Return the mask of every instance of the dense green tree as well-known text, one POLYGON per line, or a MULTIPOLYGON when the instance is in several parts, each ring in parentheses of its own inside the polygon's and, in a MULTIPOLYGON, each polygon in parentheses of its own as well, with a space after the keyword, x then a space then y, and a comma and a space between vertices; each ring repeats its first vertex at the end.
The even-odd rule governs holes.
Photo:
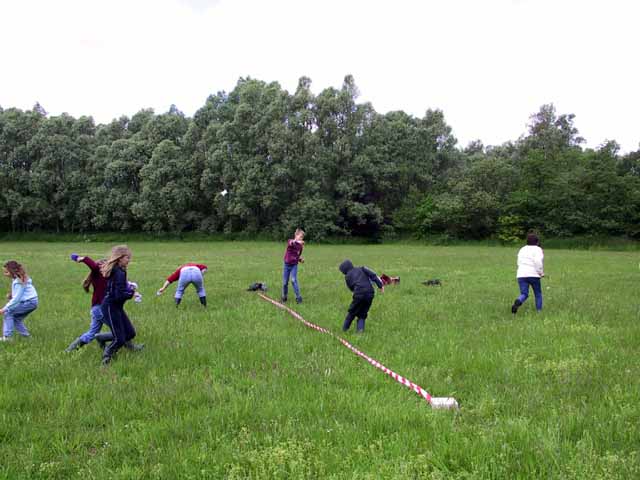
POLYGON ((618 143, 609 140, 596 149, 584 149, 572 114, 558 114, 552 104, 544 105, 531 117, 527 134, 515 141, 488 147, 477 140, 460 149, 442 111, 429 109, 421 119, 402 112, 376 113, 370 103, 358 103, 359 91, 352 76, 346 76, 340 88, 326 88, 314 96, 309 78, 301 77, 293 94, 276 84, 242 77, 232 91, 211 95, 191 119, 174 107, 159 115, 149 108, 96 127, 91 117, 51 116, 37 103, 31 111, 0 107, 0 231, 164 231, 248 232, 284 236, 300 225, 315 240, 333 235, 357 235, 372 238, 398 230, 427 235, 439 233, 464 238, 497 237, 510 242, 533 227, 548 235, 624 235, 640 237, 640 152, 621 155, 618 143))
POLYGON ((422 230, 442 231, 454 236, 470 238, 484 238, 497 232, 501 216, 508 214, 505 207, 510 188, 517 176, 515 168, 507 161, 499 156, 482 156, 476 154, 468 167, 450 178, 447 189, 431 197, 421 205, 422 230))
POLYGON ((154 150, 151 159, 140 170, 141 189, 138 201, 133 204, 132 211, 142 224, 143 229, 156 232, 170 231, 177 232, 194 229, 199 217, 196 211, 197 201, 196 197, 198 180, 194 174, 193 163, 191 158, 183 154, 182 149, 174 144, 172 140, 162 140, 154 150))
POLYGON ((120 231, 129 231, 139 229, 142 222, 133 214, 133 206, 139 199, 141 189, 140 170, 148 163, 153 151, 152 146, 143 141, 131 139, 122 139, 114 142, 108 147, 99 147, 92 159, 92 185, 82 207, 84 214, 91 218, 92 225, 99 230, 120 231))
POLYGON ((207 129, 205 145, 206 151, 201 187, 206 198, 213 202, 219 218, 210 220, 210 224, 217 229, 223 228, 227 231, 247 230, 253 232, 274 228, 285 206, 281 198, 281 191, 274 189, 283 159, 273 149, 282 133, 287 111, 287 95, 276 82, 269 84, 251 79, 241 79, 235 89, 225 98, 212 102, 212 107, 220 110, 219 121, 212 122, 207 129), (230 194, 226 197, 219 195, 224 189, 230 194))
POLYGON ((622 175, 630 174, 640 178, 640 149, 629 153, 621 158, 618 163, 618 172, 622 175))
POLYGON ((32 111, 24 111, 13 108, 3 110, 0 115, 0 220, 7 230, 18 231, 41 227, 40 223, 41 219, 38 212, 38 201, 32 197, 31 188, 31 173, 38 160, 38 155, 31 142, 32 138, 38 133, 41 124, 46 121, 46 113, 38 103, 32 111))

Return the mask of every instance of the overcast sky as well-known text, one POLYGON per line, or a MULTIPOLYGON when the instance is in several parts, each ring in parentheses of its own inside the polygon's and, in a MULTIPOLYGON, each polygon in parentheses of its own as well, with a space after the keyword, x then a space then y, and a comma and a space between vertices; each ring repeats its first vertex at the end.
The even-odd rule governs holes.
POLYGON ((241 75, 278 83, 292 93, 300 76, 311 77, 314 94, 329 86, 340 86, 345 75, 352 74, 361 92, 360 101, 370 101, 380 114, 397 109, 421 117, 428 108, 440 108, 462 146, 477 138, 491 146, 516 139, 525 132, 529 118, 543 103, 554 103, 558 113, 575 113, 577 127, 591 148, 615 138, 626 152, 639 149, 640 65, 640 2, 632 0, 397 0, 393 1, 325 0, 56 0, 0 0, 0 106, 30 109, 38 100, 51 116, 66 112, 74 116, 91 115, 99 124, 150 107, 162 114, 173 104, 190 116, 204 104, 208 94, 232 90, 241 75))

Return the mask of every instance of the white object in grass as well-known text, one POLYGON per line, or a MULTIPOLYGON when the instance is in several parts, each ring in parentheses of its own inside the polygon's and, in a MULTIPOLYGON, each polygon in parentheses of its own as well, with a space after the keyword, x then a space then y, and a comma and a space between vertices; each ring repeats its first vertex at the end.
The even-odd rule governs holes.
POLYGON ((459 407, 458 402, 452 397, 431 397, 431 404, 432 408, 437 409, 458 409, 459 407))

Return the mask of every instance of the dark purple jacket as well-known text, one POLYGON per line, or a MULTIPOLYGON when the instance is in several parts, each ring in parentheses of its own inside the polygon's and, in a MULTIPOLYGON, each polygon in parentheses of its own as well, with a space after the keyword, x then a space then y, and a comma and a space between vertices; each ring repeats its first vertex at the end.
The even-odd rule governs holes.
POLYGON ((345 275, 345 281, 347 286, 353 293, 355 297, 374 297, 374 290, 371 284, 373 281, 380 289, 383 287, 383 283, 375 272, 364 266, 360 267, 354 267, 351 261, 347 259, 339 266, 339 270, 345 275))
POLYGON ((303 244, 299 243, 293 239, 289 239, 287 245, 284 257, 284 262, 290 265, 294 265, 298 264, 303 250, 303 244))
POLYGON ((105 297, 103 301, 103 305, 116 305, 122 307, 126 301, 132 298, 134 294, 134 290, 128 285, 126 271, 116 264, 112 270, 111 275, 107 280, 107 288, 105 297))

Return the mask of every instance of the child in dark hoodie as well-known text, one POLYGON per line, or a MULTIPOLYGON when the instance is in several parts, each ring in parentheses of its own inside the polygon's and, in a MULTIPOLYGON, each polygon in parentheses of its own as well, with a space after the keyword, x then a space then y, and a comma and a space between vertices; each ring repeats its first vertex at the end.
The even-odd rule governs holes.
POLYGON ((384 293, 384 286, 381 280, 375 272, 364 266, 355 268, 351 261, 347 259, 340 264, 339 269, 345 276, 345 281, 347 286, 353 293, 353 298, 343 325, 343 332, 348 330, 354 318, 358 318, 357 325, 357 332, 360 333, 364 332, 365 322, 374 297, 374 290, 372 286, 372 282, 376 284, 382 293, 384 293))

